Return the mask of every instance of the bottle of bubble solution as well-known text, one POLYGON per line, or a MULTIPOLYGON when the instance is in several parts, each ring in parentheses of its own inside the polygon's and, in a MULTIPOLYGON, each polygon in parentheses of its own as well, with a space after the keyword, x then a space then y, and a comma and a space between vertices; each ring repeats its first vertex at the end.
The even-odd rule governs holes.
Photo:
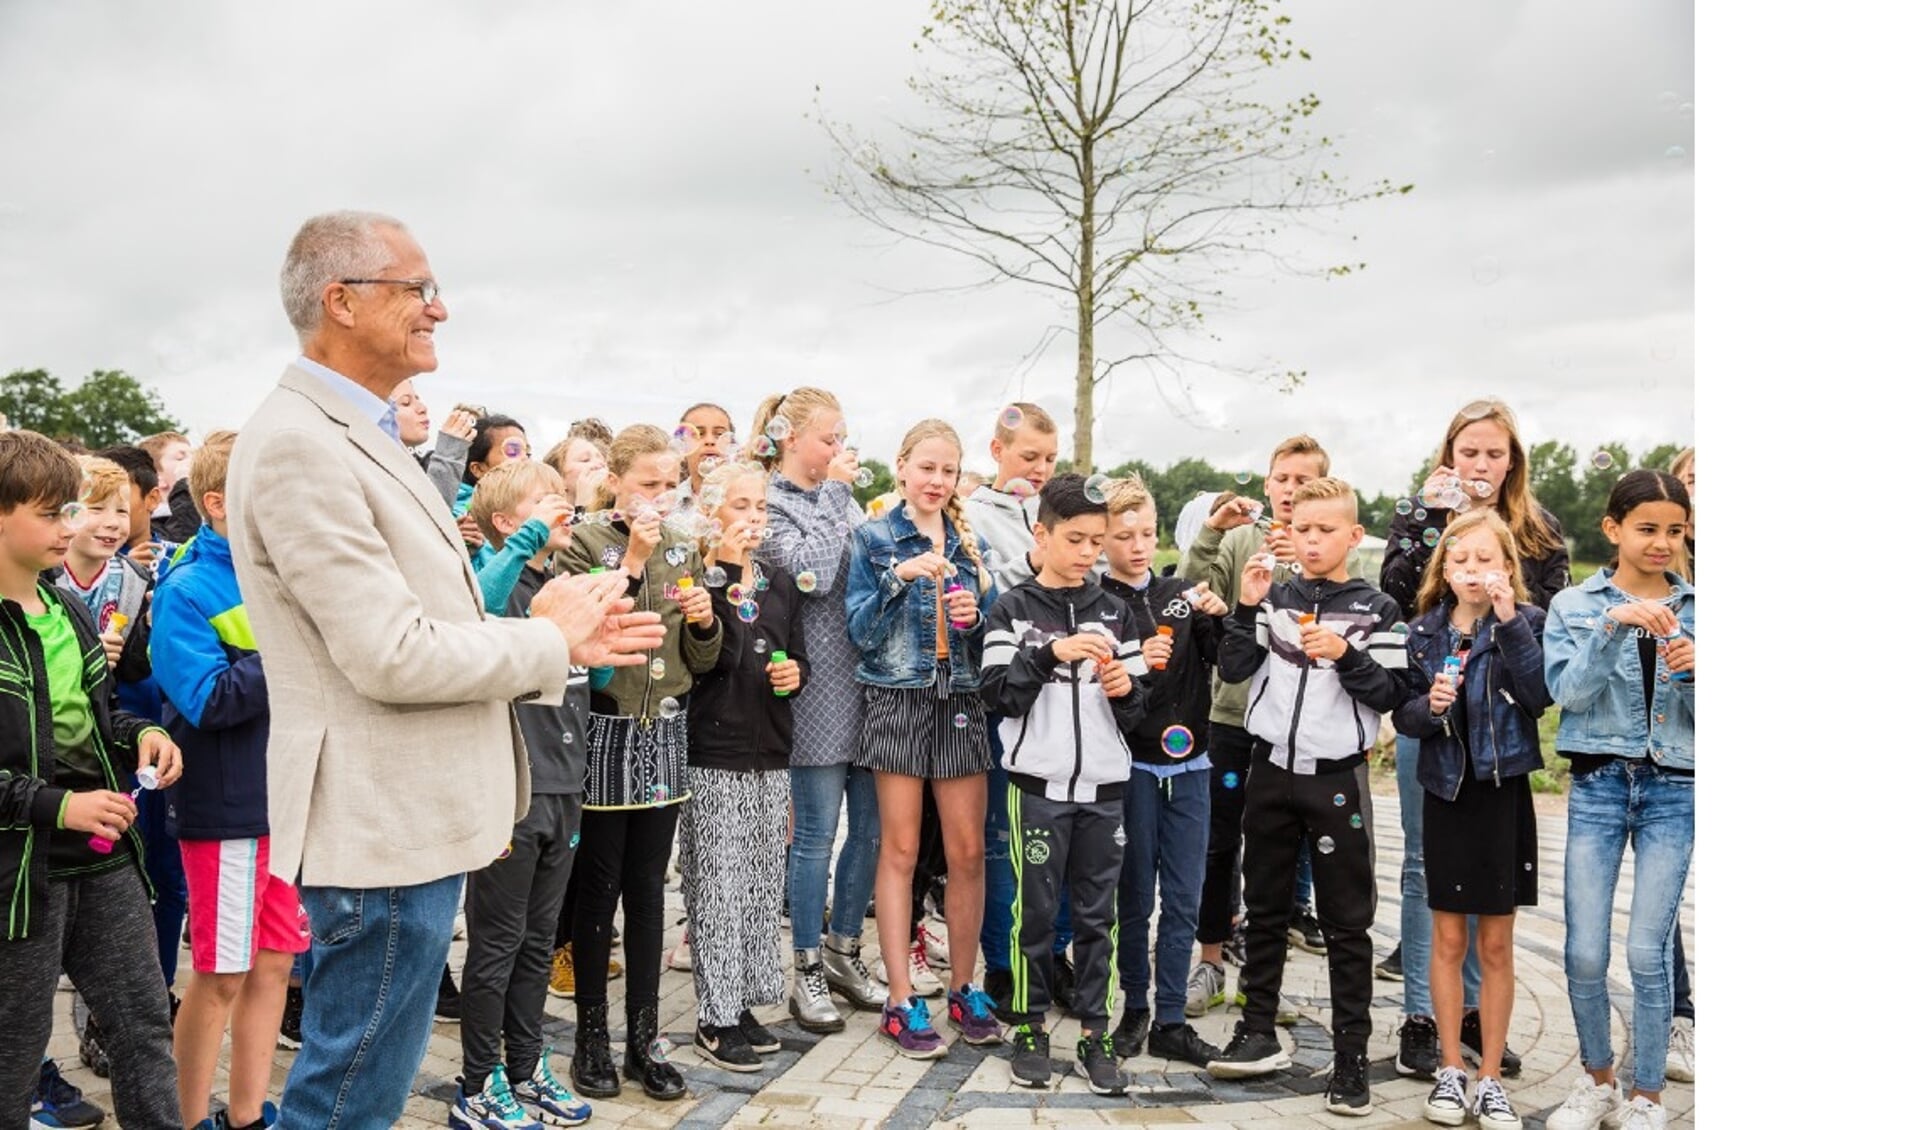
MULTIPOLYGON (((777 650, 772 652, 769 658, 769 664, 778 664, 786 662, 788 658, 787 653, 782 650, 777 650)), ((776 697, 787 697, 791 692, 775 688, 773 692, 776 697)))
MULTIPOLYGON (((1684 638, 1683 628, 1676 626, 1665 638, 1665 644, 1669 645, 1673 642, 1684 638)), ((1670 678, 1676 682, 1692 680, 1692 671, 1685 672, 1672 672, 1670 678)))
MULTIPOLYGON (((1170 641, 1175 629, 1168 625, 1159 625, 1156 629, 1156 635, 1166 638, 1170 641)), ((1168 661, 1161 660, 1151 665, 1154 670, 1166 670, 1168 661)))

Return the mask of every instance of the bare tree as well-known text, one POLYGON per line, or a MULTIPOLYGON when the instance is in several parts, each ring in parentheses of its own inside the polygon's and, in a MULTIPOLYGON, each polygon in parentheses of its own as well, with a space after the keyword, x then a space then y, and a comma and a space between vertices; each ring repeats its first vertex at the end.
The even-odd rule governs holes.
MULTIPOLYGON (((820 113, 837 158, 828 189, 853 212, 893 234, 963 255, 983 272, 975 287, 1012 280, 1052 291, 1073 314, 1077 342, 1073 460, 1082 472, 1092 468, 1093 391, 1123 366, 1140 362, 1184 385, 1175 362, 1231 367, 1182 355, 1175 341, 1205 328, 1206 311, 1227 301, 1221 278, 1254 259, 1294 272, 1333 278, 1364 266, 1363 262, 1304 267, 1280 249, 1275 234, 1314 212, 1412 189, 1383 182, 1355 192, 1323 167, 1333 142, 1305 128, 1320 103, 1310 92, 1276 107, 1253 96, 1259 73, 1284 62, 1311 58, 1288 38, 1277 0, 935 0, 917 48, 926 50, 927 66, 909 84, 932 112, 926 123, 900 125, 901 136, 887 147, 820 113), (1119 344, 1096 348, 1110 322, 1119 344)), ((1291 388, 1303 374, 1265 364, 1238 371, 1291 388)))

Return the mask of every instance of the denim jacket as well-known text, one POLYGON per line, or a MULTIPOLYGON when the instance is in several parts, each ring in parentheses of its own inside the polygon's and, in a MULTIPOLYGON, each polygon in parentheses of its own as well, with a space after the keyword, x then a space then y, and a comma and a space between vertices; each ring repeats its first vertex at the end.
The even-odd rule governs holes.
POLYGON ((1517 787, 1527 788, 1526 773, 1544 766, 1536 723, 1551 704, 1544 679, 1540 635, 1547 614, 1531 604, 1520 604, 1512 621, 1484 623, 1470 644, 1458 698, 1445 715, 1433 716, 1429 702, 1430 688, 1449 655, 1451 601, 1429 610, 1410 625, 1407 646, 1409 665, 1419 694, 1394 711, 1396 728, 1419 742, 1418 781, 1429 792, 1446 801, 1456 800, 1467 775, 1499 784, 1517 778, 1517 787), (1457 730, 1465 726, 1464 747, 1457 730))
MULTIPOLYGON (((1606 610, 1634 599, 1612 583, 1613 570, 1603 568, 1581 585, 1561 591, 1552 601, 1544 637, 1547 686, 1562 709, 1557 745, 1563 750, 1628 757, 1647 757, 1664 768, 1694 769, 1694 682, 1690 676, 1673 677, 1660 656, 1650 705, 1645 699, 1636 638, 1639 630, 1607 617, 1606 610)), ((1686 638, 1695 638, 1695 589, 1676 574, 1668 572, 1673 594, 1668 603, 1676 613, 1686 638)))
MULTIPOLYGON (((903 583, 892 570, 894 564, 933 550, 931 541, 916 528, 903 502, 886 513, 861 525, 854 533, 846 595, 848 632, 861 655, 855 678, 862 684, 889 687, 926 687, 934 685, 936 662, 936 582, 924 577, 903 583)), ((983 625, 991 603, 992 590, 983 591, 978 567, 960 547, 958 534, 950 518, 944 518, 944 553, 958 575, 938 582, 939 589, 956 582, 975 594, 980 606, 977 617, 965 628, 948 627, 951 690, 965 692, 978 690, 983 625)), ((983 560, 987 548, 983 540, 978 547, 983 560)))

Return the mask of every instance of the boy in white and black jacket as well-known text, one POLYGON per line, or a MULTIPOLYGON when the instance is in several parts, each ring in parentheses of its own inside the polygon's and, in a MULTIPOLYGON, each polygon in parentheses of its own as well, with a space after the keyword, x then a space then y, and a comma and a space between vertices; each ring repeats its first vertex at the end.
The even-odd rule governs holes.
POLYGON ((1358 1116, 1371 1110, 1365 1047, 1371 1032, 1372 952, 1369 934, 1376 903, 1366 757, 1377 736, 1380 719, 1412 693, 1405 674, 1405 629, 1397 602, 1346 571, 1347 557, 1364 535, 1351 486, 1329 476, 1302 484, 1294 493, 1291 538, 1300 572, 1275 583, 1271 555, 1255 554, 1241 576, 1239 602, 1221 643, 1218 674, 1227 683, 1251 679, 1245 727, 1253 736, 1244 823, 1248 858, 1263 862, 1246 870, 1247 958, 1240 984, 1246 998, 1244 1015, 1223 1055, 1208 1068, 1217 1077, 1238 1078, 1270 1073, 1288 1064, 1275 1038, 1274 1025, 1292 907, 1292 880, 1303 834, 1317 852, 1313 864, 1320 919, 1328 949, 1335 1059, 1326 1099, 1330 1111, 1358 1116))
POLYGON ((1041 491, 1034 557, 1039 569, 1035 577, 999 597, 988 616, 982 658, 982 697, 998 721, 1009 783, 1006 796, 1018 915, 1011 1010, 1023 1018, 1014 1031, 1013 1077, 1023 1085, 1039 1087, 1050 1083, 1049 1041, 1041 1020, 1049 1005, 1055 919, 1062 892, 1070 889, 1077 980, 1072 1001, 1083 1028, 1077 1048, 1079 1068, 1097 1093, 1120 1094, 1126 1087, 1107 1028, 1113 964, 1113 934, 1125 842, 1122 811, 1133 759, 1124 734, 1139 721, 1146 703, 1139 632, 1127 602, 1085 579, 1101 551, 1108 521, 1105 502, 1088 498, 1083 478, 1069 474, 1052 479, 1041 491))

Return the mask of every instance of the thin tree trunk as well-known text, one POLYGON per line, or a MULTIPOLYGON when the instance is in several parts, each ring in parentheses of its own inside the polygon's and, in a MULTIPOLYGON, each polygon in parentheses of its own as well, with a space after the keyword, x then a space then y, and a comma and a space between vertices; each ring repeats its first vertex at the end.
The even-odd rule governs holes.
POLYGON ((1095 192, 1093 170, 1093 139, 1089 136, 1081 136, 1081 161, 1082 205, 1079 221, 1080 242, 1076 294, 1077 320, 1077 363, 1075 392, 1074 465, 1079 474, 1090 474, 1093 469, 1094 328, 1095 192))

